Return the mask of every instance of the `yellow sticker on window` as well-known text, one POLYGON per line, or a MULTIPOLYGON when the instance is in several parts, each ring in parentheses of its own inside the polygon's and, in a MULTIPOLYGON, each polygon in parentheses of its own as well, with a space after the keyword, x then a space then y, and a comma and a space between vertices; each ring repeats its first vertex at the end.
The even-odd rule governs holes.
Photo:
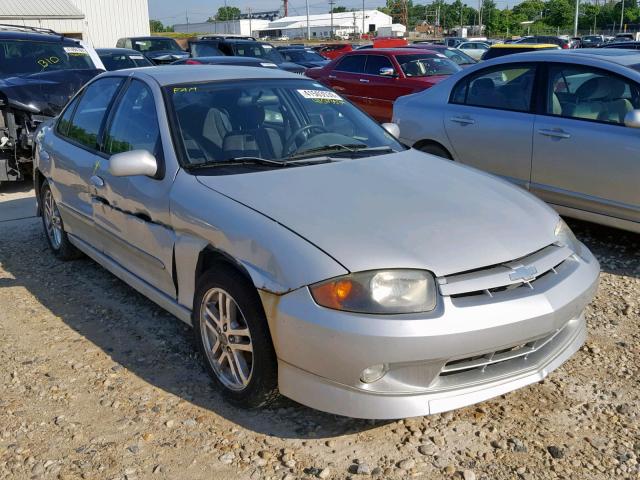
POLYGON ((197 91, 197 87, 175 87, 173 88, 173 92, 174 94, 181 93, 188 93, 195 92, 197 91))

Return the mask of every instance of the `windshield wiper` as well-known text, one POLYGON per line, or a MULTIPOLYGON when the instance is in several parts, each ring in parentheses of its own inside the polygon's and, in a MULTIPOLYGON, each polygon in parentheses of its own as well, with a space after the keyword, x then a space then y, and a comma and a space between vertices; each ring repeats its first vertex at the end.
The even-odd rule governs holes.
POLYGON ((232 166, 255 165, 275 167, 279 168, 289 166, 300 166, 312 163, 318 163, 332 161, 327 157, 322 157, 313 162, 285 161, 272 160, 259 157, 245 156, 241 157, 235 157, 217 161, 210 161, 202 163, 189 165, 187 168, 192 169, 196 169, 209 168, 221 166, 232 166))
POLYGON ((363 153, 388 152, 395 152, 395 150, 389 146, 368 147, 366 144, 333 144, 305 150, 299 154, 288 157, 292 159, 303 158, 316 155, 319 153, 331 154, 333 156, 343 154, 359 155, 363 153))

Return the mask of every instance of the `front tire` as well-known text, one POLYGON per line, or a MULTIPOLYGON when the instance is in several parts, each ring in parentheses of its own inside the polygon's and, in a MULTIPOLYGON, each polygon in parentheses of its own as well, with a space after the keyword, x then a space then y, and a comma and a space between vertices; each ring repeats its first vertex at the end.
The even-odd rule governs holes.
POLYGON ((422 145, 415 147, 422 152, 434 155, 448 160, 452 160, 451 154, 443 147, 437 144, 430 143, 422 145))
POLYGON ((69 241, 68 236, 64 229, 64 225, 50 187, 46 179, 41 186, 40 195, 40 202, 42 206, 42 220, 46 238, 49 245, 54 255, 58 258, 65 261, 76 259, 81 256, 80 251, 69 241))
POLYGON ((277 398, 277 362, 266 318, 258 295, 252 284, 236 271, 228 267, 222 266, 205 273, 199 280, 194 304, 193 323, 196 345, 203 357, 206 369, 225 398, 236 405, 246 408, 264 407, 277 398))

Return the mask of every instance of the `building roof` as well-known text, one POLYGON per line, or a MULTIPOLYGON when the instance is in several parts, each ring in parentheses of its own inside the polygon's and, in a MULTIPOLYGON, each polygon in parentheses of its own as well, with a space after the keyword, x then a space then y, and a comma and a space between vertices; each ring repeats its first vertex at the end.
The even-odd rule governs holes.
POLYGON ((0 19, 4 20, 37 19, 84 19, 85 15, 80 10, 67 0, 3 0, 0 3, 0 19))
MULTIPOLYGON (((307 24, 307 17, 306 16, 290 16, 277 19, 269 23, 269 29, 277 29, 306 28, 307 24)), ((336 13, 333 14, 333 22, 335 27, 342 26, 353 26, 354 16, 357 22, 362 22, 362 10, 336 13)), ((309 23, 311 27, 330 25, 331 21, 331 13, 317 14, 309 15, 309 23)), ((374 16, 386 16, 391 20, 390 16, 376 10, 364 10, 365 19, 374 16)))

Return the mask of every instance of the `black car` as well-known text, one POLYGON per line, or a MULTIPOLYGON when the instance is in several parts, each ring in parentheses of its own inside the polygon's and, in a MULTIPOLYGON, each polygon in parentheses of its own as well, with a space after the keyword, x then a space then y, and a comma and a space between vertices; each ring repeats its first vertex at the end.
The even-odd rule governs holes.
POLYGON ((122 38, 117 41, 116 47, 136 50, 141 53, 152 62, 155 64, 168 64, 183 58, 187 58, 189 54, 180 48, 175 39, 169 37, 150 36, 146 37, 136 37, 122 38))
POLYGON ((135 50, 122 48, 113 48, 109 49, 96 49, 97 52, 105 67, 109 71, 131 68, 153 66, 154 64, 141 53, 135 50))
POLYGON ((307 68, 321 67, 329 63, 330 61, 311 49, 303 48, 290 47, 288 48, 278 48, 278 52, 284 57, 286 61, 301 65, 307 68))
POLYGON ((620 42, 613 42, 600 45, 600 48, 606 48, 625 49, 629 49, 633 50, 640 49, 640 42, 636 41, 622 41, 620 42))
POLYGON ((94 64, 88 51, 77 41, 63 36, 51 30, 9 25, 0 25, 0 182, 21 180, 30 172, 33 158, 34 134, 41 123, 57 115, 76 92, 90 79, 103 71, 94 64))
POLYGON ((304 66, 287 61, 274 46, 268 43, 247 39, 241 39, 213 37, 203 37, 203 38, 189 42, 189 50, 192 58, 197 58, 200 56, 215 56, 214 49, 228 56, 237 56, 257 58, 277 64, 279 68, 295 73, 303 74, 306 69, 304 66))
POLYGON ((576 48, 577 44, 569 40, 560 37, 554 36, 536 35, 538 36, 527 36, 513 43, 526 44, 553 44, 558 46, 562 49, 576 48))
POLYGON ((180 65, 184 64, 199 65, 225 65, 250 66, 268 68, 278 68, 277 64, 270 62, 262 60, 264 59, 245 57, 223 56, 213 56, 209 57, 201 57, 184 59, 173 62, 172 65, 180 65))

